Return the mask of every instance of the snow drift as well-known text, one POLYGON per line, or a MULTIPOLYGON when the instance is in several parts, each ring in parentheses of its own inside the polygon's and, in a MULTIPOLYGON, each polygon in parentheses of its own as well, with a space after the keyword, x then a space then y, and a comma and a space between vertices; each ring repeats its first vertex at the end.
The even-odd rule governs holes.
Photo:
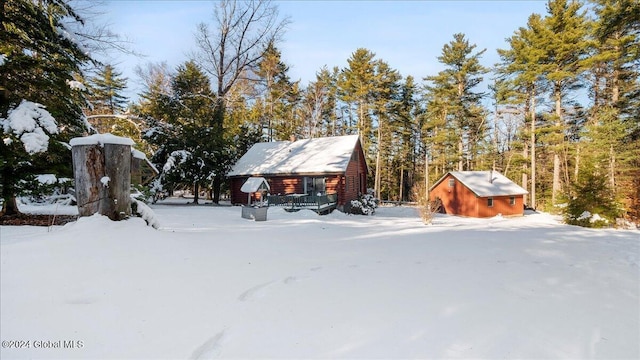
POLYGON ((1 227, 1 340, 32 340, 30 348, 2 347, 3 358, 297 358, 640 358, 639 231, 592 230, 558 224, 549 214, 530 214, 522 218, 465 219, 438 215, 431 226, 424 226, 413 208, 379 208, 375 216, 350 216, 336 212, 324 217, 309 211, 291 213, 271 208, 268 222, 246 221, 237 207, 155 205, 160 231, 147 227, 141 218, 113 223, 103 216, 87 217, 47 234, 46 229, 26 227, 1 227), (82 348, 34 348, 35 341, 82 341, 82 348))

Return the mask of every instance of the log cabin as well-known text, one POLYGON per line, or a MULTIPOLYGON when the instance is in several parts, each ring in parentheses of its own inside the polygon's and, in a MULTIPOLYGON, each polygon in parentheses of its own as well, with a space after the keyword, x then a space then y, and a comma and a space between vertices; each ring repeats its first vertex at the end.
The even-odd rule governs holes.
POLYGON ((230 181, 230 195, 232 204, 246 204, 260 199, 254 198, 248 199, 247 195, 241 191, 241 187, 249 177, 264 177, 268 181, 270 189, 270 205, 297 204, 302 206, 302 204, 334 207, 341 211, 349 210, 350 201, 356 199, 367 190, 366 183, 368 170, 359 135, 349 135, 345 136, 327 137, 290 141, 268 142, 254 144, 238 161, 227 175, 230 181))

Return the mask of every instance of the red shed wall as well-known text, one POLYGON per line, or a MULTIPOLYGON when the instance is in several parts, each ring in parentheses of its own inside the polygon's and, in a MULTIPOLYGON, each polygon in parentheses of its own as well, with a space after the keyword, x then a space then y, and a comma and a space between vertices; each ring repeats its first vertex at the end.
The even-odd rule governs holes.
POLYGON ((441 181, 430 193, 430 198, 433 202, 438 197, 442 202, 442 209, 445 213, 450 214, 460 215, 473 217, 477 217, 477 209, 476 196, 466 187, 455 178, 449 174, 446 178, 441 181), (454 187, 449 187, 449 179, 454 179, 454 187))
POLYGON ((492 217, 501 214, 505 216, 515 216, 524 214, 523 199, 523 195, 515 195, 515 205, 510 205, 510 196, 499 196, 493 197, 493 207, 488 207, 488 197, 478 197, 470 190, 451 175, 450 174, 444 179, 431 191, 430 198, 433 202, 436 198, 441 198, 443 211, 448 214, 475 217, 492 217), (454 179, 454 186, 449 188, 449 179, 454 179))
POLYGON ((493 197, 493 207, 488 207, 488 197, 477 198, 478 206, 478 217, 492 217, 500 214, 504 216, 520 216, 524 215, 523 196, 518 194, 515 198, 515 205, 510 205, 510 196, 499 196, 493 197))

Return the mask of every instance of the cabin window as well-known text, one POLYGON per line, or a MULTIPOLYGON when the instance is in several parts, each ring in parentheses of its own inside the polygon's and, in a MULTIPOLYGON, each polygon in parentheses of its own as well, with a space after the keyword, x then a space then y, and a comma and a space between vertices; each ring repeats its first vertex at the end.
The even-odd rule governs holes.
POLYGON ((324 194, 326 191, 326 179, 323 177, 305 177, 304 187, 304 191, 307 195, 311 195, 324 194))
POLYGON ((493 207, 493 198, 488 198, 487 201, 487 206, 489 207, 493 207))
POLYGON ((450 187, 454 187, 455 185, 455 179, 452 178, 448 180, 448 186, 450 187))
POLYGON ((509 199, 509 203, 511 206, 515 206, 516 202, 515 200, 515 196, 511 196, 509 199))

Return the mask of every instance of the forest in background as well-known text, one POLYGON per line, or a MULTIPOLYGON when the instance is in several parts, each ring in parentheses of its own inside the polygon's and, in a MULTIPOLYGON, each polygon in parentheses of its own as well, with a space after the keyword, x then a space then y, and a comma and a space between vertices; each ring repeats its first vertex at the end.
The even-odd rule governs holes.
MULTIPOLYGON (((99 131, 132 137, 162 173, 159 178, 166 190, 181 185, 210 190, 215 203, 225 189, 224 175, 241 155, 255 142, 360 134, 370 170, 370 186, 380 200, 410 201, 425 181, 426 161, 432 183, 448 171, 496 169, 530 192, 524 201, 531 208, 565 213, 569 222, 584 223, 583 213, 597 214, 611 222, 620 217, 638 221, 640 215, 640 6, 634 0, 595 0, 583 1, 549 0, 546 14, 534 14, 507 39, 497 64, 483 63, 484 50, 473 44, 473 34, 453 34, 450 42, 441 47, 438 58, 444 70, 421 79, 400 73, 390 64, 376 56, 375 49, 356 48, 343 66, 326 66, 318 70, 315 80, 305 84, 292 80, 278 47, 289 19, 279 17, 277 3, 266 1, 214 2, 215 22, 197 25, 196 38, 197 47, 186 61, 173 70, 160 60, 137 68, 137 74, 146 86, 134 104, 122 95, 128 81, 112 64, 94 64, 90 72, 79 66, 66 72, 70 79, 85 84, 76 103, 99 131), (105 114, 120 116, 100 118, 105 114)), ((4 66, 0 66, 0 88, 16 80, 7 74, 12 58, 3 38, 4 66)), ((12 92, 0 113, 3 118, 23 96, 12 92)), ((43 95, 40 101, 50 109, 52 100, 43 95)), ((4 7, 29 1, 8 0, 4 7)), ((49 0, 43 4, 67 4, 63 1, 49 0)))

